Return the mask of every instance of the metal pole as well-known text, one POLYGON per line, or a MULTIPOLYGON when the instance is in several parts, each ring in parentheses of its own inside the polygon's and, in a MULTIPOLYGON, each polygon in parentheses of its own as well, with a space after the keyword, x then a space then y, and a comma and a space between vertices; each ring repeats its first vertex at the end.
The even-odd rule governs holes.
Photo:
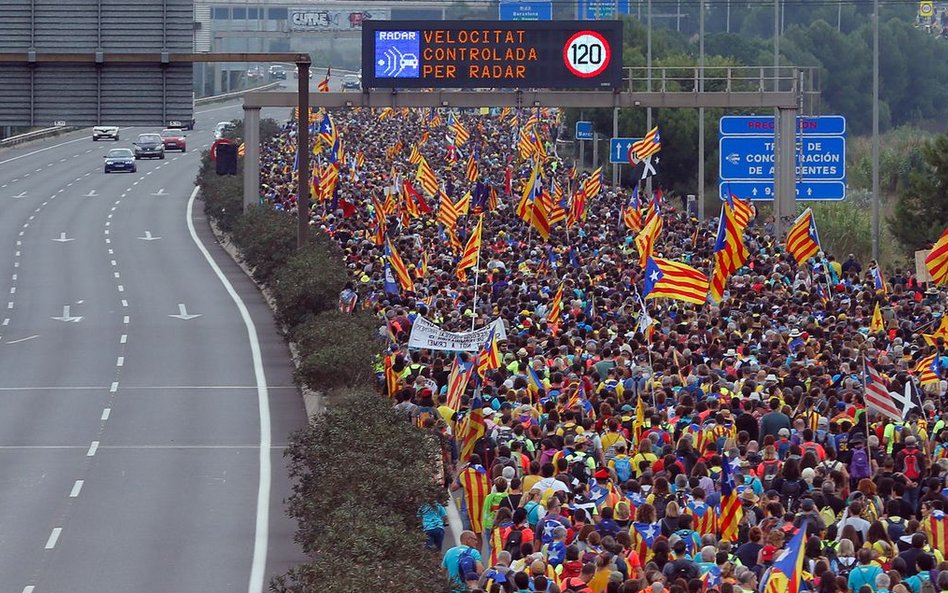
POLYGON ((302 249, 307 242, 309 231, 310 182, 309 116, 309 87, 310 63, 297 63, 298 73, 298 104, 299 108, 297 142, 299 161, 297 185, 298 237, 298 249, 302 249))
POLYGON ((837 29, 838 32, 841 32, 841 22, 842 4, 842 0, 837 0, 838 8, 837 29))
POLYGON ((774 37, 773 41, 774 77, 774 90, 775 92, 779 90, 779 38, 780 14, 780 0, 774 0, 774 37))
MULTIPOLYGON (((705 116, 704 107, 700 107, 698 111, 699 120, 698 125, 698 186, 697 190, 698 204, 698 220, 704 220, 705 214, 705 116)), ((705 17, 704 0, 699 3, 699 92, 704 93, 704 72, 705 56, 704 51, 705 17)))
POLYGON ((776 120, 777 143, 775 147, 777 156, 776 165, 775 192, 775 237, 782 238, 789 222, 793 220, 796 206, 796 173, 795 140, 796 119, 799 108, 779 108, 776 120))
POLYGON ((729 35, 730 33, 731 16, 730 9, 730 0, 727 0, 726 7, 726 31, 729 35))
POLYGON ((244 137, 245 152, 243 178, 244 183, 243 194, 243 208, 245 212, 252 206, 259 203, 259 192, 260 170, 259 162, 260 154, 259 146, 260 142, 259 138, 260 108, 249 108, 244 106, 244 137))
MULTIPOLYGON (((652 0, 648 0, 647 7, 647 91, 652 92, 652 0)), ((648 107, 646 112, 647 122, 646 131, 651 130, 652 126, 652 108, 648 107)), ((646 190, 650 195, 652 185, 651 176, 646 179, 646 190)))
POLYGON ((873 83, 872 93, 873 97, 872 106, 872 235, 872 256, 878 263, 879 259, 880 233, 880 184, 879 161, 880 144, 879 136, 879 0, 873 0, 873 83))
POLYGON ((680 0, 677 0, 676 9, 676 31, 680 33, 681 12, 680 5, 680 0))
POLYGON ((590 167, 594 170, 598 167, 599 139, 599 133, 594 131, 593 142, 593 153, 592 157, 593 161, 590 167))
POLYGON ((586 142, 582 140, 578 140, 579 146, 579 159, 580 163, 578 169, 581 170, 585 167, 585 152, 584 147, 586 142))
MULTIPOLYGON (((612 184, 614 188, 618 187, 619 181, 619 173, 621 165, 619 162, 613 164, 612 171, 612 184)), ((618 138, 618 132, 619 108, 617 106, 613 111, 613 125, 612 138, 618 138)), ((610 159, 611 161, 611 154, 610 159)))

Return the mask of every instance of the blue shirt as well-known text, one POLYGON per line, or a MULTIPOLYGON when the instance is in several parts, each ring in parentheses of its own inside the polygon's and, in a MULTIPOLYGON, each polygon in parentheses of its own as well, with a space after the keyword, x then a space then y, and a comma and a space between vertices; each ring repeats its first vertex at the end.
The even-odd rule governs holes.
POLYGON ((851 591, 858 592, 862 586, 867 585, 874 591, 876 587, 875 581, 877 576, 883 573, 882 569, 876 565, 858 565, 851 570, 848 581, 848 586, 851 591))
POLYGON ((443 529, 445 525, 446 510, 444 506, 436 503, 433 508, 431 505, 426 504, 419 509, 418 514, 422 521, 423 530, 427 531, 435 529, 443 529))
POLYGON ((461 553, 465 550, 470 550, 475 562, 481 562, 481 555, 479 551, 466 545, 460 545, 451 548, 445 552, 442 565, 447 571, 449 576, 455 583, 463 585, 464 581, 463 576, 458 574, 458 563, 461 553))

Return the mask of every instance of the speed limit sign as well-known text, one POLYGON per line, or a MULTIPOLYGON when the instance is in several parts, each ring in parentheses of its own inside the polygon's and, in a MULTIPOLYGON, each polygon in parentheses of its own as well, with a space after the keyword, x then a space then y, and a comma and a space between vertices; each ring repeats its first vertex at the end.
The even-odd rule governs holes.
POLYGON ((923 18, 927 18, 933 16, 934 12, 934 5, 933 1, 921 1, 919 4, 919 15, 923 18))
POLYGON ((605 71, 611 59, 611 48, 605 37, 597 31, 584 30, 576 33, 569 38, 563 48, 563 59, 568 70, 577 77, 584 78, 594 78, 605 71))

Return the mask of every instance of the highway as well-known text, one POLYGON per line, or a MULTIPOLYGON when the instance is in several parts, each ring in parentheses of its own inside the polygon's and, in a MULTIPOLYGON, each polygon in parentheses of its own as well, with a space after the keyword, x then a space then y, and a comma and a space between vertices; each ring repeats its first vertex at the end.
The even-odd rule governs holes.
POLYGON ((102 157, 111 147, 128 146, 136 134, 157 128, 123 128, 121 142, 93 142, 87 130, 0 152, 0 476, 0 591, 32 593, 225 592, 266 591, 269 579, 304 559, 292 539, 295 523, 285 516, 283 500, 291 492, 282 454, 289 434, 306 423, 302 400, 293 382, 288 350, 256 288, 213 239, 193 187, 201 150, 211 143, 214 123, 243 116, 238 102, 197 108, 197 129, 188 134, 188 153, 168 152, 165 160, 139 161, 137 174, 104 174, 102 157))

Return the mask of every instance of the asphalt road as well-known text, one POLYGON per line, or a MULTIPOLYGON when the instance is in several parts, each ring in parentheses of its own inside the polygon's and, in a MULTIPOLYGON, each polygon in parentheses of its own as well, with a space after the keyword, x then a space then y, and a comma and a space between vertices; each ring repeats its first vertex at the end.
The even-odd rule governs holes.
POLYGON ((165 160, 139 161, 137 174, 103 174, 101 157, 113 146, 125 146, 145 128, 122 129, 122 142, 93 142, 88 130, 0 152, 0 507, 0 591, 32 593, 225 592, 265 592, 268 580, 303 559, 292 537, 295 524, 284 515, 283 499, 290 494, 282 452, 290 432, 306 423, 302 400, 293 384, 287 349, 257 289, 214 241, 199 202, 194 204, 189 226, 189 205, 201 148, 211 143, 214 123, 242 116, 238 103, 198 108, 197 129, 188 135, 188 153, 168 153, 165 160))

